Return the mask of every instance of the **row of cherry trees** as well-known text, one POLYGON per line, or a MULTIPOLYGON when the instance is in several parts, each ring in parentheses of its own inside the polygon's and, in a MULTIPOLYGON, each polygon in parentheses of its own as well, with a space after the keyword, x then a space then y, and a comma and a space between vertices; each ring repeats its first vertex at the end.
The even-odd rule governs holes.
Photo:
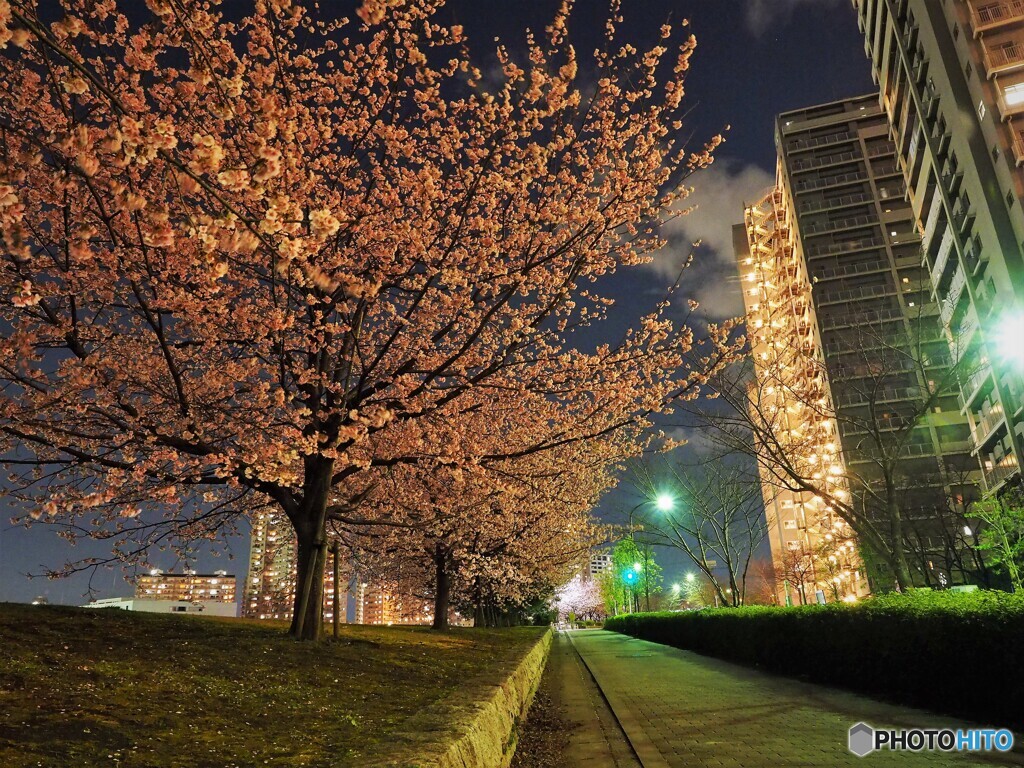
POLYGON ((464 30, 441 19, 444 0, 365 0, 347 19, 288 0, 256 0, 245 18, 228 18, 215 0, 53 0, 0 0, 0 314, 0 429, 11 489, 26 517, 58 524, 69 535, 110 538, 118 558, 138 561, 151 547, 220 536, 256 507, 274 506, 292 522, 300 563, 292 634, 316 639, 330 535, 374 556, 417 555, 432 566, 440 602, 448 573, 466 581, 459 586, 520 598, 563 541, 586 542, 586 510, 609 481, 608 466, 641 449, 647 416, 697 392, 727 357, 727 328, 711 327, 702 346, 668 300, 650 309, 618 343, 595 347, 576 342, 580 330, 603 321, 609 305, 600 278, 647 261, 663 244, 659 225, 681 212, 687 176, 709 163, 719 136, 692 152, 681 144, 684 83, 695 41, 665 26, 657 43, 641 51, 618 40, 619 11, 613 7, 603 48, 582 62, 568 39, 569 2, 518 59, 502 45, 495 51, 499 76, 486 78, 469 58, 464 30))

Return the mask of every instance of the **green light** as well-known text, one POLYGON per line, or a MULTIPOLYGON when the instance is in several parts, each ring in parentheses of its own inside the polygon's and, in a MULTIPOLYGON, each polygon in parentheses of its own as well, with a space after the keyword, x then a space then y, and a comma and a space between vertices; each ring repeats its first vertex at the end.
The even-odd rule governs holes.
POLYGON ((1000 321, 995 337, 998 353, 1005 361, 1017 365, 1024 365, 1024 313, 1005 314, 1000 321))
POLYGON ((695 575, 692 573, 688 573, 686 576, 686 581, 692 583, 695 579, 695 575))
POLYGON ((638 573, 642 572, 643 568, 642 564, 638 562, 634 563, 633 570, 637 573, 638 573))
POLYGON ((659 494, 656 499, 655 503, 658 510, 664 512, 671 511, 675 505, 675 499, 671 496, 667 494, 659 494))

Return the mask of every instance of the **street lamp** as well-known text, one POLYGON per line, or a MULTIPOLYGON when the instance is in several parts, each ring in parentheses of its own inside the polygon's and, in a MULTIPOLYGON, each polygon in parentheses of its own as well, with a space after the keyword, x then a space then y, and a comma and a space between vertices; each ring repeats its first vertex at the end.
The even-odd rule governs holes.
POLYGON ((656 498, 655 503, 658 510, 662 512, 669 512, 675 507, 675 499, 670 495, 666 493, 661 493, 656 498))
POLYGON ((637 573, 641 573, 643 570, 643 565, 638 562, 633 564, 633 570, 637 573))
POLYGON ((687 582, 692 583, 695 581, 695 575, 692 573, 688 573, 685 578, 687 582))

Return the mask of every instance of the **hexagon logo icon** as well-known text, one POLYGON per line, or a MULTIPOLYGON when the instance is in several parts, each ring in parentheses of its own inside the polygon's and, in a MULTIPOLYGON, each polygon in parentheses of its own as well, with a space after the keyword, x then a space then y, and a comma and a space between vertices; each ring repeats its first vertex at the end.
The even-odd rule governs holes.
POLYGON ((874 729, 869 725, 860 721, 849 729, 848 740, 848 750, 859 757, 863 757, 874 751, 874 729))

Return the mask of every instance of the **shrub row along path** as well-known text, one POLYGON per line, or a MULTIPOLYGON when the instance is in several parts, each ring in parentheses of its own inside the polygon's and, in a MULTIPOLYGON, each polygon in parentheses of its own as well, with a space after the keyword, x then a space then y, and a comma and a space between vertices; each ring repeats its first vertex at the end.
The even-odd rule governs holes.
MULTIPOLYGON (((727 768, 896 765, 906 768, 917 766, 1024 765, 1020 735, 1013 753, 1001 753, 877 752, 860 759, 847 751, 847 731, 860 720, 876 727, 936 728, 941 727, 968 727, 962 722, 932 713, 888 704, 843 691, 772 675, 689 652, 607 631, 583 630, 569 633, 573 645, 599 687, 644 768, 672 766, 727 768)), ((565 765, 590 766, 619 765, 600 758, 602 726, 597 719, 582 717, 585 709, 570 704, 581 697, 579 682, 563 670, 563 712, 578 725, 570 735, 565 765), (572 747, 593 744, 598 753, 572 747)))

